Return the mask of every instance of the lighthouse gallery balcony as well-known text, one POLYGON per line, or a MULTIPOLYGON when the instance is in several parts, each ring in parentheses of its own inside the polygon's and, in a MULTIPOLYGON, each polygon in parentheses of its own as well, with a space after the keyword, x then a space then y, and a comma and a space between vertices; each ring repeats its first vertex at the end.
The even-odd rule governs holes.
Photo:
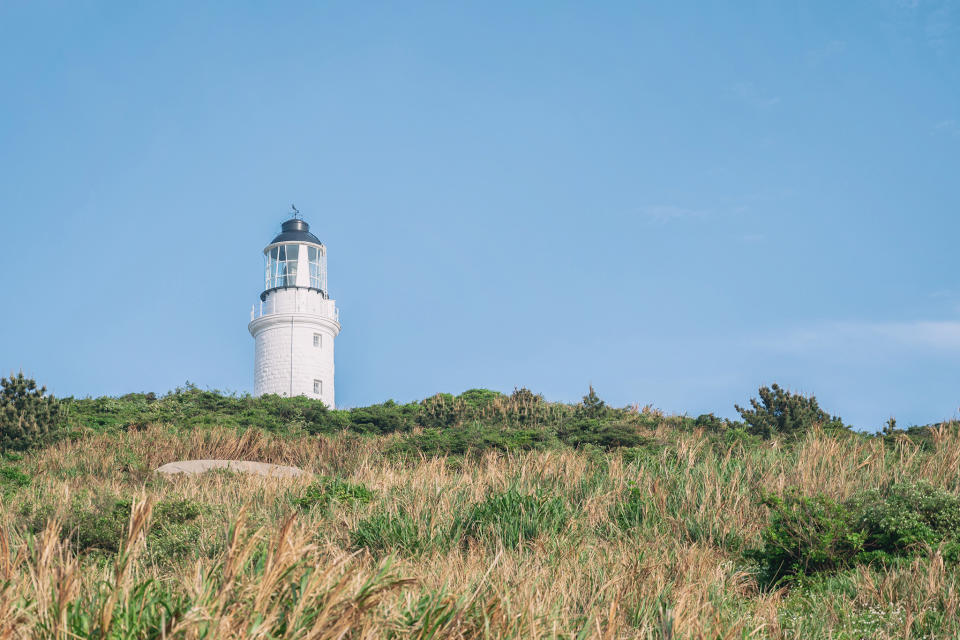
POLYGON ((266 316, 276 314, 301 313, 310 314, 331 320, 339 324, 339 310, 336 306, 334 301, 326 298, 316 289, 292 288, 272 292, 265 300, 251 306, 250 321, 266 316))

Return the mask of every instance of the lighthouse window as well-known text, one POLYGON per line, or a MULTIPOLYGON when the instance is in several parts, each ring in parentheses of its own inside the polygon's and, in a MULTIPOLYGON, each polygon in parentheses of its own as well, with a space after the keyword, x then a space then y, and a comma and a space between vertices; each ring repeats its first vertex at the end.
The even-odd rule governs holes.
POLYGON ((270 289, 278 287, 294 286, 296 282, 297 264, 299 245, 282 245, 271 248, 267 258, 266 281, 266 288, 270 289))
POLYGON ((313 382, 313 390, 314 394, 321 394, 322 392, 322 381, 317 379, 316 378, 313 382))
POLYGON ((321 334, 315 334, 317 333, 313 334, 313 346, 316 347, 321 347, 321 334))
POLYGON ((310 272, 310 287, 326 291, 326 278, 323 250, 316 247, 307 247, 308 251, 308 257, 310 272))

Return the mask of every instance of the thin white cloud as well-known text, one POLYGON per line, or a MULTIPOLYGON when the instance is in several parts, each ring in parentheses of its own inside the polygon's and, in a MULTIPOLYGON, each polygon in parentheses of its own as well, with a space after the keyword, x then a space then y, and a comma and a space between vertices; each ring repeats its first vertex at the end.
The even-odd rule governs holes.
POLYGON ((956 137, 960 137, 960 122, 954 119, 947 119, 934 124, 934 130, 945 135, 956 137))
POLYGON ((939 321, 921 320, 910 322, 876 323, 832 323, 768 334, 755 340, 756 345, 766 350, 790 353, 808 353, 829 352, 835 354, 853 351, 871 351, 877 353, 908 350, 943 351, 960 351, 960 321, 939 321))
POLYGON ((686 208, 674 205, 649 205, 640 208, 640 213, 652 221, 662 224, 680 220, 688 219, 703 218, 708 214, 705 211, 686 208))
POLYGON ((873 328, 878 334, 901 344, 913 347, 928 347, 940 350, 960 350, 960 322, 946 321, 918 321, 920 322, 877 325, 873 328))
POLYGON ((846 49, 846 43, 841 40, 834 40, 807 52, 805 57, 808 64, 812 66, 818 66, 842 54, 846 49))
POLYGON ((941 52, 945 51, 953 38, 955 29, 953 18, 953 8, 952 3, 945 2, 927 16, 925 27, 925 33, 928 44, 933 48, 941 52))
POLYGON ((940 55, 954 54, 950 49, 956 49, 958 35, 957 19, 960 14, 960 3, 956 0, 897 0, 896 5, 900 11, 897 27, 904 43, 923 41, 940 55))
POLYGON ((734 99, 755 108, 769 108, 774 106, 781 101, 780 96, 773 96, 768 93, 761 90, 753 82, 738 82, 728 88, 728 95, 734 99))

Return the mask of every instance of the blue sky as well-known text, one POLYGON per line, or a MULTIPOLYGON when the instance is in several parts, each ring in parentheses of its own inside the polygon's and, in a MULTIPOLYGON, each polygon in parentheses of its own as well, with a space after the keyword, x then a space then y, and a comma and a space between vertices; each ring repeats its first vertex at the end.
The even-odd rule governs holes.
POLYGON ((955 257, 960 219, 960 1, 870 2, 196 3, 3 2, 0 8, 0 269, 7 276, 0 325, 0 370, 25 370, 61 396, 169 390, 185 381, 236 392, 252 391, 253 342, 246 329, 250 306, 262 290, 262 250, 295 202, 329 251, 330 288, 341 309, 343 332, 337 340, 337 401, 343 406, 416 399, 441 391, 526 386, 553 400, 578 400, 590 383, 613 405, 652 404, 670 412, 731 414, 763 384, 775 382, 806 393, 860 428, 876 429, 892 414, 903 425, 956 417, 960 403, 960 274, 955 257))

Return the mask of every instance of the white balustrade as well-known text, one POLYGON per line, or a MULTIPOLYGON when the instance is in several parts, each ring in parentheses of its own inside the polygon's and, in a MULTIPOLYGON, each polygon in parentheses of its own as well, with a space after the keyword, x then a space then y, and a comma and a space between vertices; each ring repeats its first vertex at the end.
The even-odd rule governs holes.
POLYGON ((251 307, 251 321, 261 317, 278 313, 306 313, 318 315, 339 322, 339 310, 335 305, 334 301, 325 299, 314 293, 297 290, 273 291, 265 300, 251 307))

